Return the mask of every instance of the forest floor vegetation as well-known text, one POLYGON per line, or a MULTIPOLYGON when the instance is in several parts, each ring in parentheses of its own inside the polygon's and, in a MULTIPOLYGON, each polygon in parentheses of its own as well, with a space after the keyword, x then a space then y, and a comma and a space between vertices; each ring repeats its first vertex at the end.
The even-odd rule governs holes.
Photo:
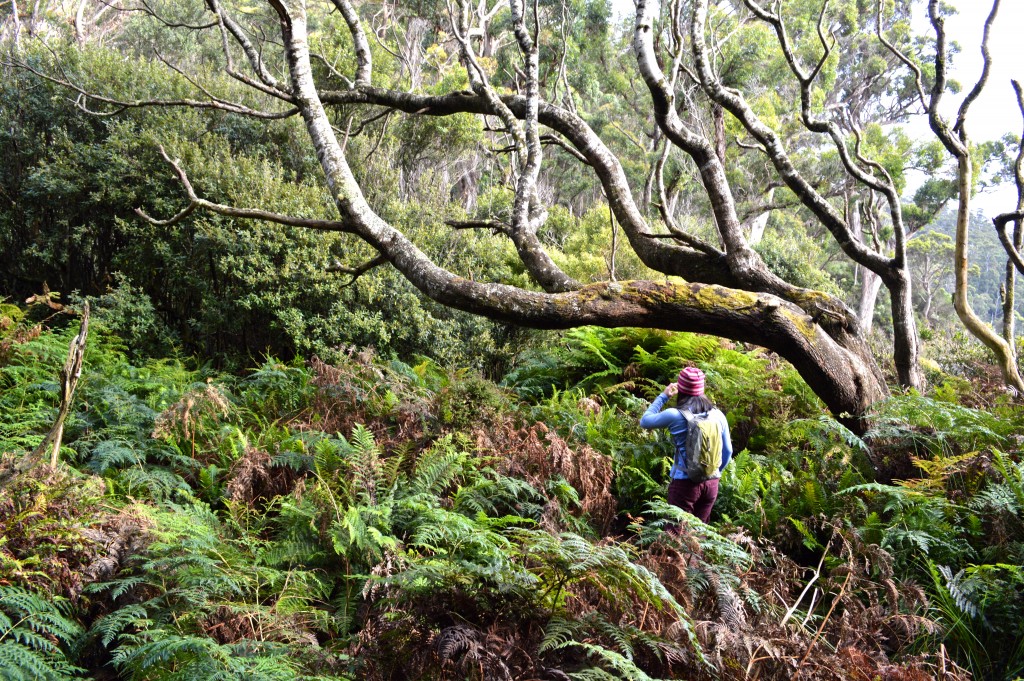
POLYGON ((75 330, 71 318, 3 305, 0 325, 0 669, 10 679, 792 679, 1011 679, 1024 673, 1024 411, 996 390, 977 390, 965 366, 938 368, 930 395, 901 394, 876 406, 864 438, 833 420, 791 367, 772 354, 703 336, 631 329, 580 329, 526 355, 499 385, 473 371, 444 368, 426 358, 410 364, 352 348, 335 362, 266 360, 244 375, 220 374, 176 359, 130 359, 117 336, 96 325, 57 468, 17 466, 45 434, 60 399, 55 377, 75 330), (684 362, 706 371, 709 393, 729 417, 738 454, 722 480, 722 496, 707 526, 663 502, 670 448, 663 434, 640 431, 637 420, 647 402, 684 362))

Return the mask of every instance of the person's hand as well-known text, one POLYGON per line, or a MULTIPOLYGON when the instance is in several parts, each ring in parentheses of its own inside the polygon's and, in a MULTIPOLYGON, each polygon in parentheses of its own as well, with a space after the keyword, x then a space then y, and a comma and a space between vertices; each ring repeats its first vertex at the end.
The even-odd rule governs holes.
POLYGON ((678 391, 678 385, 675 381, 666 386, 664 393, 670 397, 676 395, 678 391))

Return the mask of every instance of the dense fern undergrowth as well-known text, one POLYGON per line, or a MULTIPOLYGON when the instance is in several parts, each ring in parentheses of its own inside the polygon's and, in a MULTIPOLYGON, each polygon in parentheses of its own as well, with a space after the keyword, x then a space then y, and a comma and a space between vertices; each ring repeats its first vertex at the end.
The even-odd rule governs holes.
POLYGON ((830 418, 793 370, 774 356, 699 335, 582 328, 525 357, 500 386, 468 371, 443 369, 427 359, 411 365, 351 349, 336 363, 266 361, 245 375, 219 375, 174 359, 130 360, 116 336, 96 326, 57 467, 22 465, 54 420, 59 394, 56 378, 76 328, 73 318, 3 305, 0 316, 0 673, 6 679, 790 679, 1014 678, 1024 672, 1024 470, 1020 457, 1023 414, 1005 400, 989 398, 983 410, 960 405, 965 379, 933 375, 934 395, 899 395, 879 406, 863 439, 830 418), (636 422, 648 402, 686 361, 705 369, 711 396, 728 414, 737 451, 709 526, 663 502, 670 447, 663 434, 641 432, 636 422))

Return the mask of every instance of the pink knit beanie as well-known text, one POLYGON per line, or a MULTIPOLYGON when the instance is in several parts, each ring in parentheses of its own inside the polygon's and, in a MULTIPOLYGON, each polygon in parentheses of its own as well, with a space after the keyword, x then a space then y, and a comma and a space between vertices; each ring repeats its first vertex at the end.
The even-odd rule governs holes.
POLYGON ((687 396, 699 396, 704 394, 705 375, 700 369, 693 367, 688 367, 680 371, 677 382, 679 390, 679 394, 687 396))

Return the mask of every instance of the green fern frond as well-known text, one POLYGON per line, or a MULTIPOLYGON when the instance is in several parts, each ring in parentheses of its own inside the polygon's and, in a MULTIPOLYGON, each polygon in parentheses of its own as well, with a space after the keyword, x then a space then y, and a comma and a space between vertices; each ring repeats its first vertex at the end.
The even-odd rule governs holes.
POLYGON ((436 441, 432 447, 422 454, 417 462, 414 473, 409 481, 408 487, 410 495, 427 494, 438 496, 456 480, 463 472, 464 466, 469 457, 467 453, 456 448, 453 443, 451 435, 447 435, 436 441))
POLYGON ((575 639, 582 633, 584 628, 582 622, 578 619, 571 619, 558 616, 551 618, 545 628, 543 637, 538 647, 538 652, 542 654, 553 650, 560 649, 575 639))
POLYGON ((109 613, 95 623, 90 631, 91 635, 98 636, 104 646, 108 647, 124 633, 129 630, 140 630, 148 628, 152 623, 144 606, 140 604, 132 604, 109 613))
POLYGON ((956 604, 960 611, 972 618, 979 618, 982 610, 974 599, 974 589, 970 581, 964 579, 965 571, 961 570, 954 574, 949 567, 940 565, 937 569, 945 580, 945 586, 951 597, 956 604))
POLYGON ((588 657, 594 660, 601 666, 570 674, 571 678, 583 680, 611 678, 629 681, 656 681, 645 672, 626 656, 614 651, 595 644, 577 641, 569 641, 555 648, 565 650, 573 648, 578 648, 584 651, 588 657), (615 673, 604 677, 603 675, 610 671, 615 673))
POLYGON ((997 449, 992 450, 993 463, 1002 476, 1004 483, 1014 495, 1017 501, 1017 512, 1019 513, 1024 507, 1024 462, 1020 461, 1014 462, 1011 458, 1001 451, 997 449))
POLYGON ((5 679, 43 679, 47 681, 61 681, 72 678, 81 670, 71 664, 65 652, 81 634, 83 628, 63 614, 56 604, 35 593, 18 587, 0 585, 0 667, 5 679))

